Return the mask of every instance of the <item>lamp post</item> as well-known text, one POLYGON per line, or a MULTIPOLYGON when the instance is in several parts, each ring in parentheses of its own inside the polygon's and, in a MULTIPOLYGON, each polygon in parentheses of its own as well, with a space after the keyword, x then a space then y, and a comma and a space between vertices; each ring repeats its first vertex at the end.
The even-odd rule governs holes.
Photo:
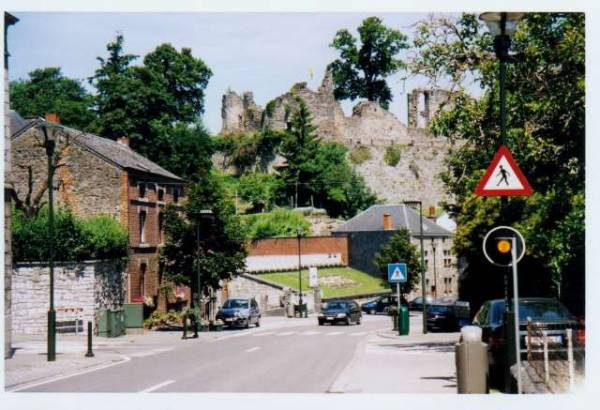
POLYGON ((56 357, 56 313, 54 309, 54 219, 53 196, 53 178, 55 169, 54 162, 54 154, 56 142, 55 135, 60 126, 46 122, 40 125, 44 135, 44 147, 46 152, 47 160, 48 211, 48 242, 49 288, 49 308, 47 316, 47 361, 55 361, 56 357))
MULTIPOLYGON (((511 43, 511 35, 515 32, 518 22, 522 17, 524 13, 512 12, 488 12, 480 14, 479 19, 486 23, 491 34, 494 38, 493 43, 496 56, 499 61, 499 80, 500 102, 500 145, 506 145, 506 111, 505 107, 506 101, 506 89, 505 85, 506 69, 506 63, 510 61, 509 50, 511 43)), ((507 196, 501 196, 501 220, 504 224, 508 224, 507 207, 507 196)), ((505 310, 509 311, 508 273, 505 269, 504 278, 505 310)))
POLYGON ((301 232, 299 228, 297 229, 298 251, 298 267, 299 289, 299 305, 298 310, 302 309, 303 302, 302 295, 302 287, 301 266, 301 232))
POLYGON ((434 300, 437 299, 437 283, 436 262, 436 251, 435 238, 431 238, 431 242, 433 257, 433 263, 434 283, 434 289, 433 296, 434 300))
MULTIPOLYGON (((196 232, 197 254, 196 266, 197 291, 196 305, 201 315, 203 315, 203 312, 201 312, 202 300, 202 295, 201 272, 200 266, 201 248, 201 240, 206 240, 206 234, 204 233, 207 225, 211 223, 214 219, 214 214, 212 210, 201 210, 199 220, 196 225, 197 230, 196 232), (201 230, 201 224, 203 229, 201 230)), ((209 318, 211 318, 212 308, 209 304, 209 318)))
MULTIPOLYGON (((420 223, 420 242, 421 264, 423 270, 425 268, 424 257, 423 232, 423 224, 422 201, 404 201, 403 204, 406 205, 419 205, 420 223)), ((421 275, 421 291, 423 307, 422 321, 423 330, 422 328, 423 334, 427 334, 427 308, 425 282, 425 271, 423 271, 421 275)))

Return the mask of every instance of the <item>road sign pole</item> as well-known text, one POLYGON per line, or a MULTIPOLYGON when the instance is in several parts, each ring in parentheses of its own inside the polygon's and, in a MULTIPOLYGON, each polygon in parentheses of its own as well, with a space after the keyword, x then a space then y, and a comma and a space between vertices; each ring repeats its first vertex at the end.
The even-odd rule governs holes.
POLYGON ((517 266, 516 243, 516 238, 513 236, 511 240, 512 242, 511 250, 512 258, 513 284, 513 300, 514 312, 515 334, 516 363, 517 365, 517 391, 520 395, 522 390, 521 381, 521 365, 520 342, 520 322, 519 313, 518 290, 518 277, 517 266))
POLYGON ((400 299, 400 283, 396 283, 397 293, 397 299, 398 297, 397 305, 398 313, 400 316, 400 310, 401 306, 400 299))

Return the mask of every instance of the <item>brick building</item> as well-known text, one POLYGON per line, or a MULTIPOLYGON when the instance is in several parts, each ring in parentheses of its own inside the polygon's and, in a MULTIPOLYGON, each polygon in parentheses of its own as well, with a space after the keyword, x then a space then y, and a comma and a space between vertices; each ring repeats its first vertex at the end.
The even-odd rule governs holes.
MULTIPOLYGON (((55 198, 57 205, 67 207, 76 215, 83 218, 101 214, 107 214, 119 220, 129 234, 130 252, 127 273, 126 302, 144 301, 147 297, 153 298, 156 304, 160 279, 158 257, 159 248, 163 241, 163 208, 170 203, 179 204, 185 199, 185 186, 183 180, 129 148, 127 138, 115 141, 67 127, 61 127, 56 143, 57 167, 55 175, 55 198)), ((17 200, 23 201, 29 196, 34 199, 47 197, 47 159, 43 145, 43 134, 39 127, 46 119, 24 120, 12 111, 11 133, 13 166, 13 187, 17 200)), ((47 116, 57 122, 59 118, 47 116)))

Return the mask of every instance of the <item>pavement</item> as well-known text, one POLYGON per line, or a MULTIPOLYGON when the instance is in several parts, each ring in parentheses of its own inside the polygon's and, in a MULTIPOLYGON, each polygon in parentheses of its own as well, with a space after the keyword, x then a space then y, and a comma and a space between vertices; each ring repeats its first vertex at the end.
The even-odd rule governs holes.
POLYGON ((45 355, 45 340, 27 338, 14 340, 15 353, 13 358, 5 361, 6 391, 51 392, 300 392, 307 393, 400 392, 455 393, 453 344, 458 338, 458 334, 420 334, 420 315, 411 315, 411 335, 401 337, 391 331, 391 321, 388 316, 364 316, 362 325, 344 326, 317 326, 316 316, 305 319, 263 318, 260 328, 241 329, 201 333, 197 339, 181 340, 181 332, 147 332, 112 339, 94 338, 94 358, 85 358, 85 336, 60 335, 57 341, 57 360, 48 364, 45 355))

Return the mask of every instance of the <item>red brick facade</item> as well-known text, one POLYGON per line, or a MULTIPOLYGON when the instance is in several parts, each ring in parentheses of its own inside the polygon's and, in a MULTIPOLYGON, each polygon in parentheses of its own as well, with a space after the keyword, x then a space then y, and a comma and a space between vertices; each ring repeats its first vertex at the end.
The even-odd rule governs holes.
MULTIPOLYGON (((348 265, 348 238, 344 236, 335 237, 331 236, 317 236, 315 237, 305 237, 301 238, 301 251, 303 254, 322 253, 340 253, 343 265, 348 265)), ((253 241, 248 244, 247 249, 250 256, 281 255, 297 254, 298 250, 298 241, 296 237, 289 237, 287 238, 271 238, 253 241)))

